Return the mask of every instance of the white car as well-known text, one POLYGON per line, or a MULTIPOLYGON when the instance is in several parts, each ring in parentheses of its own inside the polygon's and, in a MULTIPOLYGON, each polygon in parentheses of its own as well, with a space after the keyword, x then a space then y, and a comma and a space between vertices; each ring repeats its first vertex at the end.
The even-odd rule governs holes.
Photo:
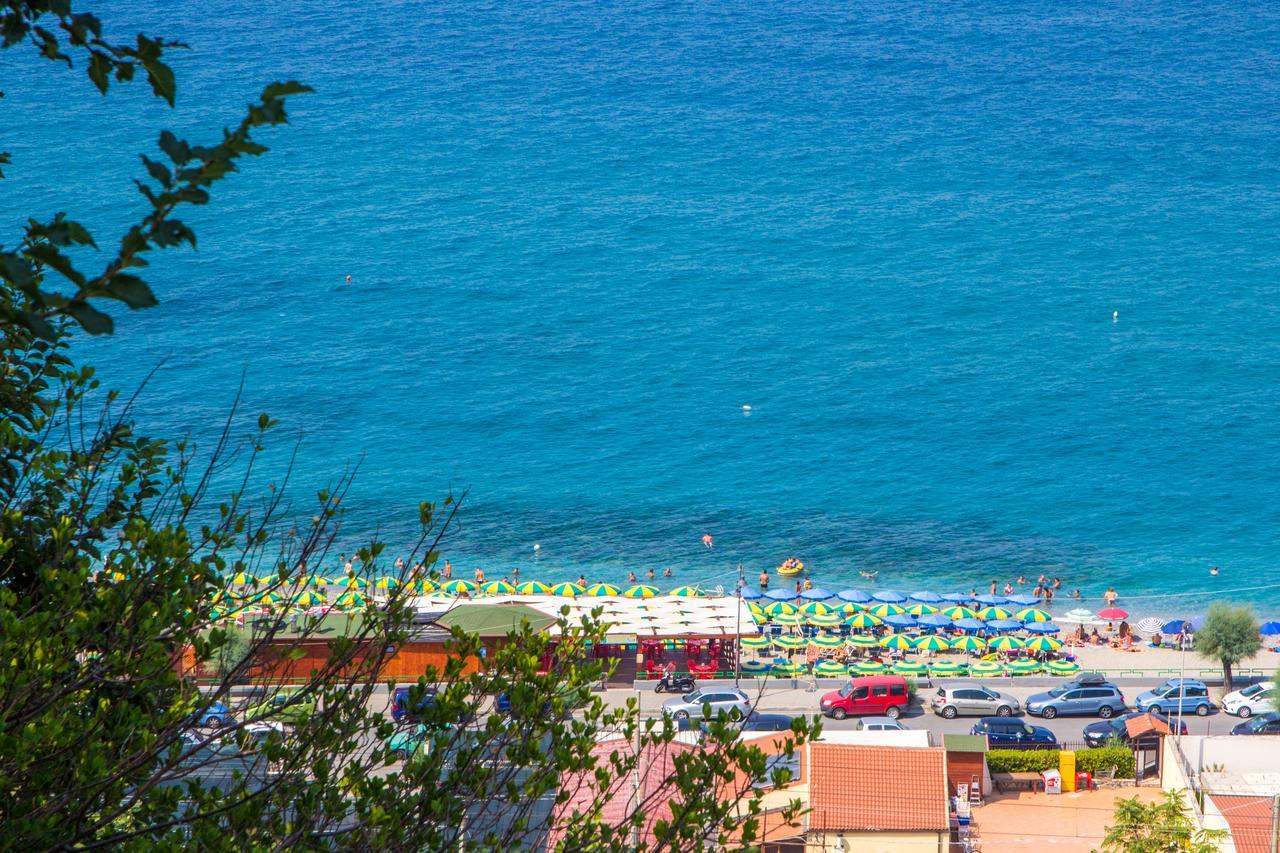
POLYGON ((874 716, 860 719, 855 726, 855 730, 864 731, 908 731, 909 729, 898 720, 885 716, 874 716))
POLYGON ((702 718, 704 706, 710 706, 710 717, 714 718, 722 710, 728 713, 736 709, 743 718, 751 711, 750 700, 742 690, 731 688, 721 688, 709 687, 694 691, 681 697, 668 700, 663 703, 662 710, 664 714, 679 719, 686 719, 690 717, 702 718))
POLYGON ((1278 695, 1275 683, 1270 681, 1256 683, 1240 690, 1227 694, 1222 701, 1223 710, 1227 713, 1244 718, 1248 718, 1254 714, 1263 713, 1277 709, 1275 702, 1278 695))

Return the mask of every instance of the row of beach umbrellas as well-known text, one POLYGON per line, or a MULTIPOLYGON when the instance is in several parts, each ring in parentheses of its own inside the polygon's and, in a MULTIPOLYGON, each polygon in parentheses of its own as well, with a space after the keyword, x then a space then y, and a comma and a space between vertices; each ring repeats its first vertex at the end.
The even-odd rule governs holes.
POLYGON ((845 645, 856 648, 881 648, 895 650, 983 652, 987 650, 1001 652, 1027 650, 1044 653, 1057 652, 1064 644, 1055 638, 1047 636, 1037 636, 1025 639, 1002 634, 989 640, 969 634, 949 639, 935 634, 915 636, 900 634, 889 634, 878 638, 865 635, 841 636, 829 634, 819 634, 812 637, 797 635, 784 635, 773 637, 762 635, 741 636, 739 643, 743 648, 759 650, 769 648, 797 651, 812 645, 822 649, 837 649, 845 645))
POLYGON ((817 661, 810 667, 802 662, 743 661, 740 665, 743 674, 767 674, 779 677, 796 677, 811 673, 820 677, 843 677, 847 675, 873 675, 891 672, 907 676, 916 675, 949 676, 970 675, 976 677, 985 677, 1030 675, 1042 672, 1058 675, 1071 675, 1080 671, 1080 665, 1072 661, 1056 660, 1043 662, 1027 659, 1003 664, 995 662, 976 662, 969 664, 952 661, 937 661, 929 663, 917 661, 901 661, 891 664, 871 660, 842 664, 828 660, 817 661))
POLYGON ((1030 606, 1038 603, 1039 598, 1029 594, 1016 594, 1008 596, 994 595, 973 595, 961 593, 940 594, 924 591, 908 595, 892 590, 881 590, 869 593, 854 589, 832 592, 822 588, 815 587, 797 593, 792 590, 783 588, 762 592, 752 588, 743 588, 742 595, 743 599, 752 600, 766 598, 778 601, 787 601, 798 598, 810 601, 824 601, 835 599, 850 603, 865 604, 874 602, 900 604, 910 601, 925 604, 968 604, 975 603, 985 606, 999 606, 1003 605, 1030 606))

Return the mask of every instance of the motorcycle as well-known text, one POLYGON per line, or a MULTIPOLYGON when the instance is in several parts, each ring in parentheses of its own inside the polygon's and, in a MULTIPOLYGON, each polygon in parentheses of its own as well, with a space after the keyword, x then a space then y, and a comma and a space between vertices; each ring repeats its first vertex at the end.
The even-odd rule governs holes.
POLYGON ((656 684, 654 689, 656 693, 671 692, 680 694, 692 692, 695 688, 695 680, 691 674, 669 674, 663 676, 656 684))

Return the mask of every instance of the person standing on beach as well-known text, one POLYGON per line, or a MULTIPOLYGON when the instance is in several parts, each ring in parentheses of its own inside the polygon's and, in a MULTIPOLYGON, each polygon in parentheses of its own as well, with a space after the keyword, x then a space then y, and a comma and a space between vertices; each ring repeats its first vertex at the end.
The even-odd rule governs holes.
POLYGON ((450 561, 446 559, 443 572, 443 577, 446 579, 451 579, 452 575, 452 566, 450 561))
POLYGON ((759 584, 761 591, 767 590, 769 585, 770 577, 767 570, 762 570, 759 576, 759 584))
POLYGON ((1104 600, 1108 608, 1114 607, 1118 598, 1118 594, 1113 587, 1109 587, 1104 594, 1104 600))
POLYGON ((476 584, 483 584, 485 581, 485 574, 482 568, 477 568, 474 573, 474 580, 476 584))
POLYGON ((713 547, 714 542, 712 534, 706 531, 702 537, 702 541, 705 547, 709 549, 713 547))

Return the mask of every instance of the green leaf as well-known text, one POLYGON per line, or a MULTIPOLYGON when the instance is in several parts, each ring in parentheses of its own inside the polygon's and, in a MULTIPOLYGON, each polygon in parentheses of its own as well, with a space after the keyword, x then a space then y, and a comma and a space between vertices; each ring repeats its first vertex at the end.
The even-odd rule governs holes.
POLYGON ((83 302, 71 302, 65 307, 65 312, 78 322, 88 333, 93 335, 112 334, 114 330, 114 325, 110 316, 83 302))
POLYGON ((132 309, 146 308, 156 306, 158 302, 151 289, 144 281, 136 276, 121 273, 112 277, 106 286, 104 295, 121 300, 132 309))
POLYGON ((176 93, 176 83, 174 75, 169 66, 158 60, 144 63, 149 81, 155 94, 163 99, 172 107, 175 101, 176 93))

